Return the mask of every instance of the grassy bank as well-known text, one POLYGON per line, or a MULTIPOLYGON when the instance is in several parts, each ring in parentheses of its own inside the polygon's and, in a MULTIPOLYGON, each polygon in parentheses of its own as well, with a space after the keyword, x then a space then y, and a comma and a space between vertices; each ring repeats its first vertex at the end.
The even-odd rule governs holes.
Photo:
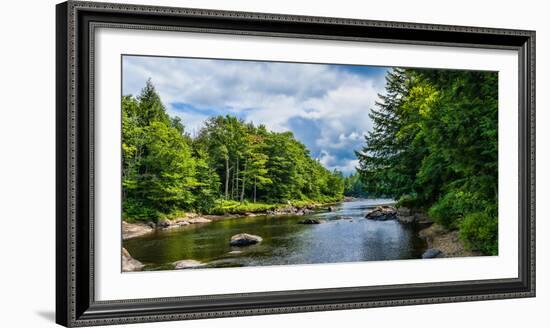
POLYGON ((295 200, 285 204, 278 203, 274 204, 264 203, 256 203, 232 201, 222 201, 215 207, 211 210, 209 214, 219 215, 230 214, 262 213, 273 210, 286 208, 290 206, 298 207, 315 206, 315 207, 329 204, 341 201, 341 198, 333 198, 327 197, 319 200, 295 200))
MULTIPOLYGON (((215 206, 207 212, 198 214, 211 215, 231 215, 240 214, 244 215, 250 213, 263 213, 280 209, 284 209, 292 206, 298 208, 307 207, 311 206, 316 207, 336 203, 343 200, 339 197, 323 197, 322 199, 310 200, 293 200, 286 203, 268 203, 256 202, 256 203, 245 201, 241 203, 241 202, 230 200, 219 200, 215 202, 215 206)), ((123 220, 130 223, 134 222, 153 221, 157 221, 161 219, 173 219, 186 216, 190 211, 175 210, 169 213, 158 214, 156 219, 154 218, 124 218, 123 220)))

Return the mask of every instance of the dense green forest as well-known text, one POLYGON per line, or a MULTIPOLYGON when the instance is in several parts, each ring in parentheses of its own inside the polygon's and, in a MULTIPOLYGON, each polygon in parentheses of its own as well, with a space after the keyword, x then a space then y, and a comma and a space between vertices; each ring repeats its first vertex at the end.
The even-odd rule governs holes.
POLYGON ((458 229, 460 236, 468 246, 488 254, 496 254, 498 250, 497 240, 498 222, 497 214, 498 188, 497 142, 498 120, 498 75, 494 72, 408 69, 394 69, 386 74, 386 91, 370 114, 374 127, 366 137, 365 147, 357 153, 360 163, 358 170, 368 193, 394 196, 401 205, 426 211, 432 219, 450 229, 458 229))
POLYGON ((225 213, 235 211, 254 211, 270 209, 276 204, 319 202, 334 202, 343 198, 344 180, 342 173, 337 171, 331 172, 310 156, 308 149, 289 132, 278 133, 267 130, 265 126, 245 122, 232 116, 218 116, 209 118, 196 137, 191 137, 185 130, 183 122, 177 117, 169 116, 153 84, 149 80, 138 96, 127 95, 122 98, 122 157, 123 217, 127 220, 152 220, 180 211, 192 211, 204 213, 225 213))
POLYGON ((368 193, 366 192, 366 188, 362 179, 361 174, 355 173, 344 177, 344 196, 360 198, 368 198, 368 193))

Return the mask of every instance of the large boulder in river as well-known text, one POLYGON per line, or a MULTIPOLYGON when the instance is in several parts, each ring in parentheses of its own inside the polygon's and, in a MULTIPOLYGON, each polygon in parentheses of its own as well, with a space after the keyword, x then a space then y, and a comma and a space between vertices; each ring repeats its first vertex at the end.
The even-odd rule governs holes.
POLYGON ((122 248, 122 271, 124 272, 141 271, 144 266, 141 262, 133 258, 125 248, 122 248))
POLYGON ((230 244, 232 246, 246 246, 255 244, 260 243, 263 239, 259 236, 249 234, 245 233, 241 233, 231 237, 230 244))
POLYGON ((200 267, 204 266, 205 264, 199 261, 193 260, 182 260, 174 262, 173 261, 174 269, 188 269, 200 267))
POLYGON ((382 221, 386 220, 395 219, 397 216, 397 210, 394 208, 390 206, 379 206, 374 209, 365 215, 365 218, 373 220, 378 220, 382 221))
POLYGON ((297 222, 300 224, 318 224, 326 222, 323 220, 311 218, 306 218, 308 219, 305 219, 297 222))

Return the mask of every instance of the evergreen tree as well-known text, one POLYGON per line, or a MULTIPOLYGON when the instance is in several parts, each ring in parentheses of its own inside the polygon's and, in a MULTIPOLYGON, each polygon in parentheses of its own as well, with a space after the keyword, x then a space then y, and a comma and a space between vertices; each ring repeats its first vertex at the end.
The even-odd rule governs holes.
POLYGON ((357 155, 360 162, 359 171, 368 192, 400 198, 400 203, 407 206, 426 210, 433 219, 450 229, 459 229, 461 237, 469 246, 493 255, 497 250, 497 192, 498 170, 497 160, 498 102, 498 75, 492 72, 414 69, 395 69, 387 73, 386 94, 382 95, 371 115, 374 125, 373 131, 365 137, 366 144, 357 155))

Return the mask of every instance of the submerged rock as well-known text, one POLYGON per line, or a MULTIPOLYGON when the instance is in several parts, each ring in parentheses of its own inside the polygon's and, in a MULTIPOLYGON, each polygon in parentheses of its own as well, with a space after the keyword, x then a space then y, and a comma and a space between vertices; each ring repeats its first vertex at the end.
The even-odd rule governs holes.
POLYGON ((374 209, 365 215, 365 218, 373 220, 377 220, 382 221, 386 220, 395 219, 397 218, 397 210, 394 208, 390 206, 379 206, 374 209))
POLYGON ((255 244, 260 243, 263 239, 259 236, 249 234, 245 233, 241 233, 231 237, 230 244, 232 246, 246 246, 255 244))
POLYGON ((238 262, 233 259, 223 259, 221 260, 216 260, 208 263, 205 267, 210 268, 226 268, 241 267, 244 265, 243 264, 238 262))
POLYGON ((426 259, 433 258, 442 257, 443 254, 440 249, 431 248, 427 250, 422 254, 422 259, 426 259))
POLYGON ((201 267, 205 265, 205 264, 199 261, 193 260, 182 260, 174 262, 173 261, 174 269, 187 269, 201 267))
POLYGON ((125 272, 139 271, 143 269, 144 265, 139 261, 133 258, 125 248, 122 248, 122 271, 125 272))
POLYGON ((298 224, 320 224, 325 222, 324 220, 309 218, 303 220, 299 221, 298 220, 298 224))

